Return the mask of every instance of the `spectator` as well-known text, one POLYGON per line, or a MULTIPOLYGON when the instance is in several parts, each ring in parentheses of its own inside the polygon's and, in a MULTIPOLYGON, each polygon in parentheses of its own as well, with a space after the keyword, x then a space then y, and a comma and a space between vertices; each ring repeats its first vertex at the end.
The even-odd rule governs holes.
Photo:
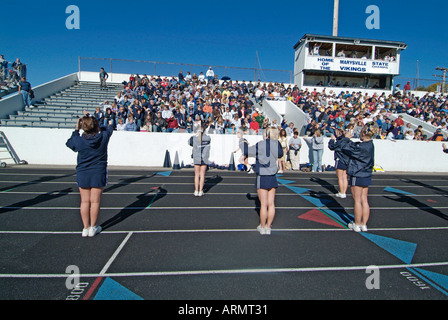
POLYGON ((26 107, 31 108, 35 107, 32 104, 31 92, 32 92, 31 84, 28 81, 27 82, 25 77, 22 77, 20 82, 19 83, 19 87, 18 91, 22 96, 23 102, 25 106, 26 107))
POLYGON ((279 138, 279 142, 281 146, 283 151, 283 155, 282 157, 278 159, 279 170, 278 173, 282 174, 284 170, 285 172, 287 168, 286 165, 286 160, 289 148, 288 144, 288 140, 285 129, 281 129, 280 131, 279 138))
POLYGON ((404 87, 403 95, 406 96, 408 96, 411 89, 410 82, 409 80, 404 87))
POLYGON ((186 123, 186 132, 188 133, 192 133, 193 131, 193 120, 191 116, 188 116, 186 123))
POLYGON ((124 129, 126 131, 137 131, 138 128, 136 123, 134 121, 134 117, 130 116, 128 119, 128 121, 125 126, 124 129))
POLYGON ((312 172, 322 172, 322 159, 324 146, 324 142, 320 129, 317 129, 312 136, 305 139, 311 144, 312 156, 313 159, 312 172))
POLYGON ((259 122, 258 122, 254 120, 253 119, 250 123, 250 134, 253 135, 258 135, 259 131, 260 131, 260 127, 259 122))
POLYGON ((103 124, 104 117, 104 113, 102 112, 100 107, 96 107, 96 109, 93 115, 94 117, 98 122, 98 123, 103 124))
POLYGON ((212 82, 215 76, 214 71, 213 71, 211 66, 210 66, 206 73, 206 76, 207 80, 209 83, 212 82))
POLYGON ((125 123, 124 125, 124 121, 123 118, 118 118, 117 123, 117 125, 116 130, 119 131, 125 131, 126 125, 125 123))
POLYGON ((443 135, 441 131, 441 129, 437 129, 433 136, 429 139, 432 141, 443 141, 445 140, 443 135))
POLYGON ((18 57, 14 63, 12 63, 13 72, 15 72, 17 76, 18 79, 20 79, 23 77, 25 77, 26 79, 25 68, 26 68, 25 65, 21 62, 19 58, 18 57))
POLYGON ((125 126, 125 131, 137 131, 138 128, 135 122, 134 123, 134 118, 129 116, 128 121, 125 126))
POLYGON ((167 125, 167 121, 163 118, 161 112, 157 112, 157 114, 152 123, 153 123, 153 132, 166 132, 167 125))
POLYGON ((300 169, 300 153, 299 153, 302 146, 301 138, 299 137, 299 133, 296 128, 295 130, 294 128, 293 135, 289 141, 289 158, 291 165, 291 169, 294 171, 299 171, 300 169))
POLYGON ((109 122, 114 128, 116 126, 115 117, 116 117, 115 113, 112 112, 111 108, 107 108, 106 111, 105 115, 104 113, 103 123, 104 127, 105 125, 106 127, 109 122))
POLYGON ((172 113, 169 119, 167 119, 167 127, 166 132, 177 132, 179 131, 179 127, 177 119, 176 119, 172 113))
POLYGON ((205 81, 205 76, 202 71, 201 73, 200 71, 200 75, 198 77, 199 82, 201 82, 201 83, 205 81))
POLYGON ((4 55, 0 55, 0 64, 1 76, 0 80, 2 81, 6 81, 8 78, 8 62, 5 58, 4 60, 4 55))
POLYGON ((103 69, 105 68, 101 68, 100 71, 99 75, 100 83, 100 89, 103 90, 107 89, 106 82, 108 78, 109 77, 107 72, 103 69))

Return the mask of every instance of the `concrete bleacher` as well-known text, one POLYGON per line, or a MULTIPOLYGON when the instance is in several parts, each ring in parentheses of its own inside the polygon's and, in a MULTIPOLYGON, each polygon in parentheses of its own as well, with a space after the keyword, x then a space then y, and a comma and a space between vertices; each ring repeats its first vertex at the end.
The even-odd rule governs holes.
POLYGON ((66 89, 53 94, 39 101, 33 103, 33 107, 18 111, 14 114, 9 115, 10 118, 0 119, 2 126, 49 128, 72 128, 76 125, 77 118, 83 115, 83 110, 93 113, 98 106, 106 100, 112 102, 118 91, 122 90, 122 84, 117 84, 113 83, 108 85, 106 90, 101 90, 99 84, 94 82, 85 82, 81 81, 74 84, 74 85, 66 89))

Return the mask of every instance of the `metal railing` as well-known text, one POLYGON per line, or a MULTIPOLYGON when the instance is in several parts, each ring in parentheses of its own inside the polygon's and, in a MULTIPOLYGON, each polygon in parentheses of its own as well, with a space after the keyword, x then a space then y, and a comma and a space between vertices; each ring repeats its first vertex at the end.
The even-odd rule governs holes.
POLYGON ((256 81, 260 80, 266 82, 279 82, 293 84, 293 71, 287 70, 241 67, 195 64, 189 63, 164 62, 158 61, 135 60, 107 58, 79 57, 78 62, 78 66, 79 72, 84 71, 98 71, 102 66, 109 73, 137 74, 142 75, 144 74, 156 76, 178 76, 180 69, 186 76, 188 71, 192 76, 195 72, 198 77, 201 71, 205 75, 209 67, 211 67, 220 80, 223 77, 228 77, 233 80, 256 81))

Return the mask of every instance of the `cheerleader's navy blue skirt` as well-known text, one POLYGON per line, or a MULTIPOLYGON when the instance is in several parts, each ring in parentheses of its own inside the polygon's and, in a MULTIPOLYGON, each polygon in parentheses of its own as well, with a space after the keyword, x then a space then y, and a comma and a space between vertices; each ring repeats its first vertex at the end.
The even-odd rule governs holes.
POLYGON ((278 184, 277 180, 276 175, 257 175, 256 178, 255 187, 258 189, 266 189, 268 190, 272 188, 278 188, 278 184))
POLYGON ((368 177, 360 177, 350 176, 349 179, 349 184, 352 186, 367 187, 371 185, 372 183, 372 176, 368 177))
POLYGON ((343 162, 338 159, 335 162, 335 169, 347 170, 347 165, 343 162))
POLYGON ((101 188, 106 186, 108 181, 107 168, 102 169, 98 169, 96 168, 94 169, 90 169, 77 172, 77 184, 79 188, 101 188))

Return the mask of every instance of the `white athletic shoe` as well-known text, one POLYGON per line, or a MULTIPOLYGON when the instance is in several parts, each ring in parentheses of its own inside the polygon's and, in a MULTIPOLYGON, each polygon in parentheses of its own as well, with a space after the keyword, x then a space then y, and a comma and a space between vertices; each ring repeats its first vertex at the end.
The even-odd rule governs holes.
POLYGON ((353 222, 348 223, 348 227, 354 231, 356 232, 360 232, 361 230, 360 226, 355 224, 354 220, 353 222))
POLYGON ((82 237, 87 237, 89 233, 89 229, 91 228, 83 228, 82 233, 82 237))
POLYGON ((198 197, 197 196, 199 195, 199 191, 194 190, 196 191, 194 191, 194 196, 198 197))
POLYGON ((102 227, 100 226, 93 226, 95 227, 90 227, 89 230, 88 236, 91 237, 93 237, 102 231, 102 227))
POLYGON ((342 198, 346 198, 346 194, 343 194, 339 192, 334 195, 337 197, 342 198))
POLYGON ((270 235, 271 233, 271 228, 269 227, 265 227, 265 233, 266 235, 270 235))
POLYGON ((368 229, 366 225, 360 225, 360 227, 362 232, 367 232, 368 230, 368 229))
POLYGON ((203 191, 202 190, 198 192, 198 196, 201 197, 204 195, 203 191))
POLYGON ((265 228, 262 228, 260 224, 257 228, 257 229, 261 235, 267 234, 265 232, 265 228))

